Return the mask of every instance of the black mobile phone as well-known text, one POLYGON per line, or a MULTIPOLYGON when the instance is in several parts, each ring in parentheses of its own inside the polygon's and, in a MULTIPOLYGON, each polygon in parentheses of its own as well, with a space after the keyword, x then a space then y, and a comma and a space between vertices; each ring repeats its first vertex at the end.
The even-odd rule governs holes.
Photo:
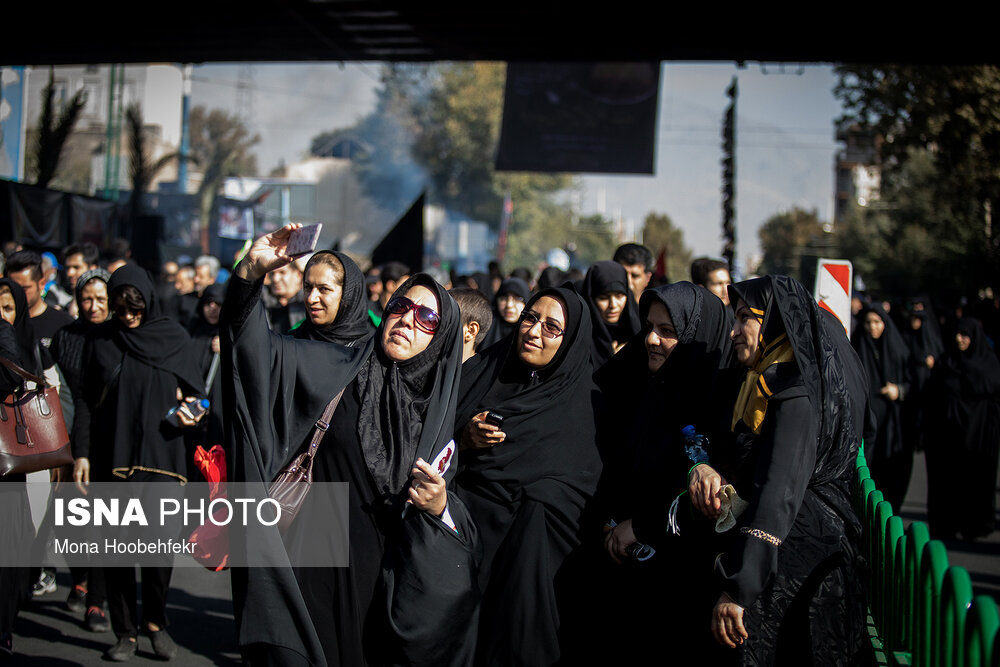
POLYGON ((488 411, 484 421, 488 424, 495 425, 498 429, 502 428, 504 420, 504 416, 500 414, 493 411, 488 411))

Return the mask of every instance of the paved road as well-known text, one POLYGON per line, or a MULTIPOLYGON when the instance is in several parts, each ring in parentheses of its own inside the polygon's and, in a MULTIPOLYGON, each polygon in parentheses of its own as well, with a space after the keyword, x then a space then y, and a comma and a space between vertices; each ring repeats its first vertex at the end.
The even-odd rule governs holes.
MULTIPOLYGON (((240 664, 235 638, 228 573, 213 573, 198 567, 175 568, 168 600, 169 629, 179 648, 174 664, 189 666, 212 665, 233 666, 240 664)), ((64 567, 58 571, 59 588, 57 592, 32 600, 21 613, 15 626, 14 646, 17 654, 14 664, 59 667, 73 665, 108 665, 101 655, 113 642, 112 632, 96 634, 87 631, 79 617, 66 609, 64 603, 69 587, 69 573, 64 567)), ((990 537, 974 543, 947 541, 950 564, 963 566, 970 572, 976 594, 986 593, 1000 601, 1000 532, 994 532, 990 537)), ((918 452, 910 489, 900 515, 906 525, 915 520, 926 520, 926 478, 923 455, 918 452)), ((128 664, 160 663, 152 652, 148 639, 141 636, 138 655, 128 664)))
MULTIPOLYGON (((231 603, 230 577, 228 573, 214 573, 199 567, 176 567, 173 573, 168 599, 169 632, 178 646, 178 653, 172 664, 187 666, 217 665, 234 667, 240 664, 231 603)), ((103 653, 115 642, 113 632, 90 633, 83 624, 82 617, 67 610, 65 600, 71 584, 67 568, 59 568, 57 572, 58 588, 56 592, 32 600, 16 620, 14 641, 15 665, 58 667, 77 665, 106 667, 111 663, 102 658, 103 653)), ((127 664, 164 664, 154 655, 148 637, 140 636, 137 655, 127 664)))

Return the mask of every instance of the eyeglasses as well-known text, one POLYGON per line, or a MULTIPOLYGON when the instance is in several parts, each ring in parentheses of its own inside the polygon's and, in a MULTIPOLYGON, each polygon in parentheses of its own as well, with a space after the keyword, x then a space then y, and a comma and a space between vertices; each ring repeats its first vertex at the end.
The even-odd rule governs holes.
POLYGON ((551 339, 555 339, 564 334, 564 330, 554 324, 547 321, 543 321, 535 314, 529 311, 524 311, 521 316, 521 327, 527 330, 532 329, 536 323, 541 323, 541 332, 544 337, 551 339))
POLYGON ((440 320, 439 314, 432 309, 426 306, 416 304, 406 297, 401 296, 391 299, 386 305, 385 310, 387 313, 401 316, 410 310, 413 310, 415 314, 415 323, 420 329, 428 333, 434 333, 438 327, 440 320))

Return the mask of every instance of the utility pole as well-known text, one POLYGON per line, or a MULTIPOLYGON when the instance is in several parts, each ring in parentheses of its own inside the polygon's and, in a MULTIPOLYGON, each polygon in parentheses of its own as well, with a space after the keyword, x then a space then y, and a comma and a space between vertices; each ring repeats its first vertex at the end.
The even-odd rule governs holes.
POLYGON ((189 132, 189 113, 191 90, 191 84, 192 64, 184 64, 183 69, 182 98, 182 109, 180 151, 180 156, 178 168, 178 192, 186 195, 187 179, 187 165, 190 141, 189 132))
POLYGON ((722 173, 723 181, 722 185, 723 233, 724 242, 722 254, 728 263, 730 272, 734 271, 734 263, 736 252, 735 208, 735 145, 736 99, 738 94, 737 79, 734 75, 726 92, 731 101, 725 112, 722 133, 722 140, 723 156, 722 163, 723 169, 722 173))

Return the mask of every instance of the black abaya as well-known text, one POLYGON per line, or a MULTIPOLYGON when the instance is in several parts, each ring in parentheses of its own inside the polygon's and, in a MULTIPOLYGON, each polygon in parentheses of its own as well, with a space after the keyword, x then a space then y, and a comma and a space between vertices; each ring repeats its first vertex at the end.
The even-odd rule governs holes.
POLYGON ((896 512, 900 511, 909 484, 913 462, 912 442, 903 438, 902 406, 909 398, 911 371, 910 352, 892 320, 878 304, 870 304, 859 313, 859 327, 851 340, 869 379, 869 402, 873 412, 877 429, 873 440, 865 442, 865 457, 874 482, 896 512), (883 332, 877 340, 866 331, 865 320, 869 313, 875 314, 884 324, 883 332), (881 390, 889 383, 897 385, 899 393, 895 401, 881 394, 881 390))
MULTIPOLYGON (((277 335, 269 331, 260 297, 261 280, 251 283, 232 276, 223 315, 224 391, 234 416, 226 428, 236 453, 236 480, 266 483, 304 446, 314 423, 332 397, 345 390, 319 448, 314 476, 316 482, 347 482, 349 491, 350 568, 234 568, 232 577, 240 647, 250 664, 279 664, 286 659, 316 665, 415 664, 466 664, 475 643, 458 623, 456 608, 474 617, 474 581, 460 582, 464 570, 452 570, 436 585, 440 591, 456 580, 457 598, 442 602, 435 591, 405 588, 412 571, 455 562, 454 551, 400 565, 397 559, 413 545, 408 539, 416 529, 434 547, 441 536, 461 552, 458 558, 466 569, 475 531, 459 501, 449 494, 448 508, 460 532, 439 530, 443 520, 414 510, 399 518, 412 464, 418 456, 429 462, 450 441, 461 356, 458 307, 442 288, 424 274, 416 274, 397 290, 402 295, 415 283, 433 289, 441 308, 442 322, 427 350, 406 362, 392 363, 381 354, 381 331, 361 335, 352 346, 277 335), (419 407, 419 412, 395 411, 400 402, 419 407), (419 623, 406 614, 422 613, 419 623)), ((278 545, 276 532, 254 536, 278 545)), ((454 474, 454 465, 444 474, 447 480, 454 474)), ((291 529, 307 529, 298 521, 291 529)))
POLYGON ((960 351, 954 339, 949 340, 944 358, 936 365, 927 389, 927 432, 926 449, 928 480, 928 527, 936 538, 953 538, 958 532, 965 539, 973 540, 990 534, 995 528, 995 498, 998 451, 1000 447, 1000 363, 987 343, 982 325, 978 320, 969 317, 958 320, 956 330, 970 337, 971 343, 966 351, 960 351))
POLYGON ((560 623, 567 601, 557 589, 558 580, 568 575, 567 560, 581 542, 581 524, 597 485, 601 464, 596 444, 595 408, 599 395, 590 375, 591 325, 586 304, 571 288, 554 288, 534 293, 525 310, 543 296, 559 297, 567 307, 565 332, 551 363, 536 371, 521 362, 517 354, 519 332, 470 359, 463 367, 456 431, 460 432, 472 416, 488 409, 504 414, 505 441, 491 449, 463 449, 457 481, 458 491, 480 528, 484 552, 479 579, 484 592, 476 664, 481 665, 548 665, 560 660, 560 623))
POLYGON ((738 439, 737 466, 721 471, 750 505, 738 521, 737 534, 715 564, 724 591, 745 610, 743 618, 749 637, 737 649, 742 665, 855 665, 863 646, 864 595, 860 587, 860 524, 851 506, 851 479, 862 435, 868 422, 867 385, 864 372, 839 324, 817 304, 800 284, 785 276, 768 276, 729 286, 733 309, 745 301, 761 323, 759 347, 734 412, 733 430, 738 439))

